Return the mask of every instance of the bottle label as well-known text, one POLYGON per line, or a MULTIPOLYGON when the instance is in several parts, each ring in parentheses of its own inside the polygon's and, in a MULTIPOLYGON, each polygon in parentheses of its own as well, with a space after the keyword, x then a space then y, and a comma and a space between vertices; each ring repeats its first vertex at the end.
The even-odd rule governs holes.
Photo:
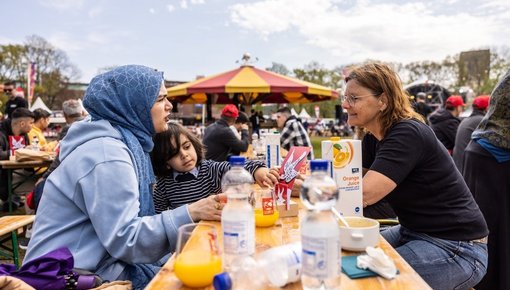
POLYGON ((288 279, 288 283, 298 281, 301 275, 301 250, 299 245, 294 244, 290 248, 288 253, 286 257, 286 259, 288 270, 288 275, 289 275, 288 279))
POLYGON ((223 241, 224 249, 225 254, 236 255, 250 255, 254 254, 255 245, 254 224, 250 226, 248 221, 228 221, 222 220, 223 237, 223 241))
POLYGON ((339 275, 341 270, 340 264, 341 260, 341 251, 339 237, 331 237, 319 238, 307 236, 302 236, 302 254, 303 274, 312 277, 319 279, 326 279, 335 277, 339 275))

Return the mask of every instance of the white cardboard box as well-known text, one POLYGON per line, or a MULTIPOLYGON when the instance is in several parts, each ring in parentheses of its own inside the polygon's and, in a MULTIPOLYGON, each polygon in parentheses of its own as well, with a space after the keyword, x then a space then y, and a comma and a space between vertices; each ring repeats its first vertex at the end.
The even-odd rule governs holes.
POLYGON ((268 168, 270 168, 281 165, 280 146, 280 134, 278 133, 271 133, 264 135, 266 152, 265 151, 266 159, 266 164, 268 168))

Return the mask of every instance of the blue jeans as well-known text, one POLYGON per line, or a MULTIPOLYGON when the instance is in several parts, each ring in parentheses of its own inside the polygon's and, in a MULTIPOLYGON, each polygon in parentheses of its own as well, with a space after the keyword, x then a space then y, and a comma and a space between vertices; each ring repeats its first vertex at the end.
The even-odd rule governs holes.
POLYGON ((425 281, 435 290, 442 289, 449 290, 456 289, 469 289, 476 285, 483 277, 486 272, 488 260, 487 244, 476 243, 465 241, 456 241, 448 240, 432 237, 426 234, 414 232, 399 225, 386 229, 380 233, 425 281))

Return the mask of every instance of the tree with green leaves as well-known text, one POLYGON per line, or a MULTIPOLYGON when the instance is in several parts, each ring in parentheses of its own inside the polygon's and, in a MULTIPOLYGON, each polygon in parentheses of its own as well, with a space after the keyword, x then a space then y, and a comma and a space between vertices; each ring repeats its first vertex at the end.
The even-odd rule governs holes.
POLYGON ((53 107, 56 100, 67 88, 69 81, 79 78, 79 70, 70 61, 65 52, 55 47, 43 38, 36 35, 28 36, 26 41, 23 45, 15 44, 0 45, 0 80, 3 81, 9 80, 14 81, 22 86, 26 87, 27 79, 27 68, 32 62, 36 63, 37 77, 35 91, 36 96, 41 96, 43 100, 50 108, 53 107))

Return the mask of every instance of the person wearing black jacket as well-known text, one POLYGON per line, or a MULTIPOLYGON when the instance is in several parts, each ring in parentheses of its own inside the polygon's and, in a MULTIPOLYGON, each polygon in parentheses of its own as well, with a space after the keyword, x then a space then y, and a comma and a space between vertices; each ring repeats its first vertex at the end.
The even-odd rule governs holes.
POLYGON ((458 127, 460 123, 459 115, 463 110, 464 103, 461 96, 451 96, 446 100, 446 104, 445 108, 440 109, 431 115, 430 114, 429 119, 430 125, 434 132, 437 138, 446 148, 451 156, 455 143, 455 138, 458 127))
POLYGON ((466 148, 468 144, 471 140, 471 135, 483 118, 487 111, 488 106, 489 102, 489 96, 477 96, 473 101, 472 106, 473 110, 470 116, 462 120, 457 130, 455 141, 455 145, 453 151, 453 159, 460 173, 462 173, 463 169, 463 165, 464 153, 466 148))
POLYGON ((239 115, 238 109, 233 104, 227 104, 222 111, 221 118, 206 128, 204 133, 203 142, 206 147, 206 159, 210 159, 218 162, 227 161, 228 156, 233 154, 233 152, 244 152, 248 150, 249 142, 249 134, 247 128, 241 129, 241 141, 236 137, 234 133, 229 127, 235 123, 236 119, 239 115))
POLYGON ((433 112, 433 110, 426 102, 426 94, 423 92, 419 92, 416 97, 416 101, 413 105, 413 109, 418 113, 423 116, 423 118, 427 121, 428 116, 433 112))
POLYGON ((26 100, 21 96, 17 96, 14 87, 14 83, 10 82, 6 82, 4 85, 4 92, 9 98, 7 102, 6 103, 5 110, 5 114, 7 118, 11 118, 13 116, 11 116, 15 109, 20 108, 28 108, 28 104, 26 100))

